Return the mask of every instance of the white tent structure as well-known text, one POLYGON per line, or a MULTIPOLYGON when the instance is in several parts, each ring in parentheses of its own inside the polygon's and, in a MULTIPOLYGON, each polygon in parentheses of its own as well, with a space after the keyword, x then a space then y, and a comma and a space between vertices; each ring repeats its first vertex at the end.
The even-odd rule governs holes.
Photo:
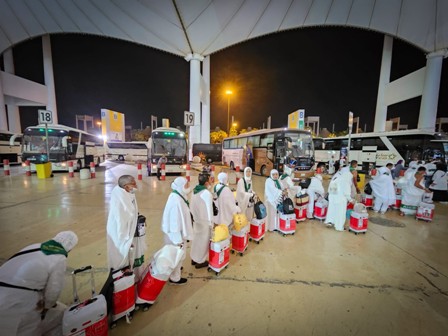
POLYGON ((333 26, 356 27, 381 33, 385 35, 374 131, 384 130, 388 105, 422 95, 419 123, 419 128, 435 128, 435 122, 443 58, 447 56, 448 40, 448 0, 170 0, 0 0, 0 51, 3 55, 5 71, 0 72, 0 128, 6 128, 6 113, 8 113, 9 129, 16 131, 20 125, 17 105, 40 105, 55 112, 57 122, 57 110, 52 70, 51 47, 48 36, 57 33, 80 33, 111 37, 144 45, 183 57, 190 63, 190 111, 195 112, 195 125, 190 130, 190 144, 201 141, 208 142, 210 125, 209 81, 210 55, 230 46, 264 35, 298 28, 318 26, 333 26), (44 59, 45 85, 37 84, 15 76, 11 48, 18 43, 42 35, 44 59), (427 54, 427 66, 393 82, 389 82, 393 38, 398 38, 413 44, 427 54), (2 107, 7 105, 7 111, 2 107))

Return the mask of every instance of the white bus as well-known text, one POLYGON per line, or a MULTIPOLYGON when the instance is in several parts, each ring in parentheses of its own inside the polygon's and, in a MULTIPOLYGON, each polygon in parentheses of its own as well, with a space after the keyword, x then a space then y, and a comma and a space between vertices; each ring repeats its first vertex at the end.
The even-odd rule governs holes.
POLYGON ((165 127, 161 127, 153 130, 150 138, 148 141, 148 149, 149 147, 147 165, 148 176, 157 173, 157 162, 164 154, 167 159, 166 167, 165 169, 166 173, 184 173, 186 169, 188 149, 185 133, 175 128, 165 127))
POLYGON ((21 163, 21 148, 22 134, 15 134, 8 131, 2 130, 0 133, 0 164, 3 165, 3 160, 8 159, 10 164, 17 164, 21 163))
POLYGON ((229 166, 232 170, 238 166, 242 169, 247 166, 251 167, 254 173, 257 173, 263 176, 269 176, 271 169, 277 169, 281 174, 284 164, 293 164, 295 167, 295 178, 312 176, 314 174, 311 170, 314 164, 314 148, 311 134, 309 131, 286 128, 278 128, 276 129, 265 129, 241 134, 237 136, 226 138, 223 141, 222 160, 223 164, 229 166))
POLYGON ((29 160, 31 164, 31 171, 35 171, 35 164, 51 162, 53 171, 68 171, 69 162, 73 162, 74 169, 78 170, 84 167, 88 167, 92 161, 97 165, 104 161, 104 151, 103 140, 99 137, 81 130, 61 125, 48 125, 48 136, 49 158, 46 149, 46 138, 45 125, 37 125, 39 126, 27 127, 24 132, 22 150, 22 162, 29 160))
MULTIPOLYGON (((380 167, 385 165, 389 162, 396 164, 398 160, 403 160, 406 165, 414 159, 423 160, 426 162, 437 159, 447 163, 448 153, 448 136, 443 133, 438 133, 429 131, 414 129, 416 130, 409 130, 352 134, 348 161, 357 160, 359 169, 364 172, 368 171, 370 166, 380 167)), ((320 150, 316 150, 316 163, 322 162, 327 164, 332 155, 335 160, 339 160, 341 155, 346 156, 348 144, 348 135, 342 137, 324 138, 324 148, 320 150)))
POLYGON ((139 163, 145 163, 148 158, 148 142, 144 141, 122 142, 109 142, 109 141, 105 143, 105 157, 107 160, 120 161, 131 161, 139 163))

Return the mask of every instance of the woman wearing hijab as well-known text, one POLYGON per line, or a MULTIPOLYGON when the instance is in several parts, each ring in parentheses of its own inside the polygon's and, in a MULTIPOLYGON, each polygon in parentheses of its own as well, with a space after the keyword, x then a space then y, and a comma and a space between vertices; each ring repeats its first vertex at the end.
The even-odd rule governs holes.
POLYGON ((187 283, 187 278, 181 278, 181 267, 185 258, 186 244, 187 240, 193 239, 193 231, 189 206, 188 196, 191 191, 189 183, 185 177, 177 177, 171 185, 172 192, 170 194, 166 203, 162 217, 161 229, 164 234, 164 239, 165 245, 171 244, 181 247, 184 253, 179 263, 170 276, 169 283, 180 285, 187 283))
POLYGON ((293 169, 286 165, 284 167, 284 172, 280 177, 279 179, 283 190, 287 190, 288 196, 294 202, 296 195, 301 191, 301 187, 295 185, 291 178, 291 176, 293 173, 293 169))
POLYGON ((395 190, 392 178, 390 175, 390 170, 386 167, 381 167, 378 171, 378 175, 369 182, 372 189, 372 192, 375 198, 375 201, 373 209, 375 212, 379 212, 383 215, 391 205, 395 204, 396 198, 395 194, 395 190))
POLYGON ((55 306, 64 284, 64 280, 66 269, 66 261, 68 254, 76 245, 78 241, 77 235, 71 231, 64 231, 59 233, 52 239, 43 243, 29 245, 13 256, 0 267, 0 322, 2 335, 41 335, 50 329, 55 328, 62 334, 61 326, 63 311, 58 314, 58 318, 52 317, 52 325, 46 325, 45 316, 48 310, 55 306))
POLYGON ((236 200, 241 210, 245 214, 249 221, 253 218, 253 204, 251 204, 251 199, 253 200, 255 194, 252 187, 252 170, 249 166, 244 169, 244 176, 238 181, 237 185, 236 200))
POLYGON ((277 207, 282 201, 282 197, 283 193, 281 185, 279 181, 279 174, 277 170, 273 169, 270 173, 270 177, 266 179, 265 186, 265 204, 267 212, 266 223, 268 230, 272 232, 273 231, 277 230, 278 220, 278 214, 277 207))
POLYGON ((233 221, 233 215, 241 212, 240 207, 236 205, 236 201, 233 193, 229 187, 227 186, 228 176, 226 173, 222 172, 218 174, 218 179, 219 183, 214 187, 214 192, 216 200, 216 204, 218 209, 218 215, 214 219, 214 223, 219 224, 224 224, 230 227, 233 221))

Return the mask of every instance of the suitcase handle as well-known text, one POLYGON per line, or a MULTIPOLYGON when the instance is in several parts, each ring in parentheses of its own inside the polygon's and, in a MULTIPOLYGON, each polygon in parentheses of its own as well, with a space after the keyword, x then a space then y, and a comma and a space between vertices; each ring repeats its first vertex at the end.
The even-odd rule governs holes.
POLYGON ((91 277, 90 281, 91 283, 91 288, 92 298, 96 295, 94 279, 94 274, 93 267, 90 265, 73 270, 72 274, 73 292, 74 302, 77 303, 79 302, 79 298, 77 289, 76 276, 78 274, 86 271, 90 271, 91 277))

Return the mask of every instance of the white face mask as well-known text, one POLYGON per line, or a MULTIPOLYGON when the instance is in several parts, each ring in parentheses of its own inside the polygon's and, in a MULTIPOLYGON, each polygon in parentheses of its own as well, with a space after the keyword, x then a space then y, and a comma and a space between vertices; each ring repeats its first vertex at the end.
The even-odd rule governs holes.
POLYGON ((186 195, 190 194, 191 190, 190 186, 189 188, 185 188, 184 186, 183 191, 183 193, 186 195))
POLYGON ((135 194, 138 189, 136 188, 132 188, 129 192, 129 193, 134 194, 135 194))

